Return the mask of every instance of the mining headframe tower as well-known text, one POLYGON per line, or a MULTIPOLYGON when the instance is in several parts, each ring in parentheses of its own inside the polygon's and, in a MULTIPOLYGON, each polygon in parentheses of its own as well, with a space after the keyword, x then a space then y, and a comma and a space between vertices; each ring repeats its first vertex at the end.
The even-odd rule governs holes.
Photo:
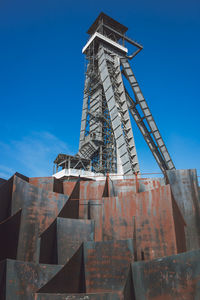
POLYGON ((90 36, 83 50, 88 63, 86 72, 79 147, 78 153, 74 156, 59 154, 55 161, 56 171, 54 175, 49 177, 27 177, 16 172, 9 180, 0 180, 0 300, 200 300, 200 195, 196 169, 176 170, 130 65, 131 59, 142 50, 142 46, 125 35, 127 28, 102 12, 87 32, 90 36), (140 172, 131 123, 129 115, 133 117, 163 174, 163 178, 144 178, 140 172), (131 45, 135 50, 129 54, 125 44, 131 45))

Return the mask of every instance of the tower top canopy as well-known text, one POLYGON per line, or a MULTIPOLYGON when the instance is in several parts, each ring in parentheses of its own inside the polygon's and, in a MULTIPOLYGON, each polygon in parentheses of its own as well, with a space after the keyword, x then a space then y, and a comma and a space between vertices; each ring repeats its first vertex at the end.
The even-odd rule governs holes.
POLYGON ((94 22, 90 27, 87 32, 87 33, 91 35, 97 30, 98 26, 102 23, 109 26, 110 27, 119 32, 122 34, 124 34, 128 29, 127 27, 121 24, 104 13, 102 11, 94 22))

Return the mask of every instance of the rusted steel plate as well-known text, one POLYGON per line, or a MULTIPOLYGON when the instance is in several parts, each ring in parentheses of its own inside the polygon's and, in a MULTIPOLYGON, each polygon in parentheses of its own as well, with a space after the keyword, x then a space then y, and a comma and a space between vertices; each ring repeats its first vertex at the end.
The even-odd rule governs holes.
POLYGON ((102 213, 102 199, 98 199, 100 200, 92 200, 88 201, 88 206, 84 205, 84 207, 86 207, 88 211, 88 218, 93 219, 94 219, 95 223, 95 241, 102 241, 103 222, 102 213))
POLYGON ((70 197, 61 210, 58 215, 58 217, 65 218, 67 218, 78 219, 79 215, 79 200, 74 200, 70 198, 72 197, 70 197))
POLYGON ((12 195, 13 181, 13 177, 11 177, 7 182, 1 185, 0 186, 0 222, 4 221, 6 219, 11 216, 11 212, 10 210, 12 195))
POLYGON ((81 245, 83 241, 90 241, 94 240, 94 220, 83 220, 62 218, 58 218, 40 235, 40 260, 39 258, 40 263, 55 264, 65 264, 75 253, 81 245))
POLYGON ((91 200, 85 199, 81 199, 83 200, 79 200, 79 218, 82 219, 90 219, 88 218, 92 219, 89 214, 89 201, 91 200))
MULTIPOLYGON (((164 256, 175 254, 177 253, 176 236, 175 228, 174 223, 172 202, 170 186, 169 185, 156 189, 150 191, 137 194, 136 203, 136 215, 135 219, 136 231, 136 237, 137 259, 140 260, 147 260, 164 256)), ((184 222, 182 225, 184 229, 184 222)))
POLYGON ((122 179, 117 179, 111 180, 109 176, 109 179, 107 179, 108 185, 108 189, 109 193, 105 196, 109 197, 116 196, 126 197, 126 195, 129 196, 134 193, 139 192, 149 191, 150 190, 161 187, 161 186, 165 185, 165 181, 164 178, 142 178, 130 179, 126 179, 120 180, 122 179))
POLYGON ((69 293, 86 293, 85 284, 84 259, 83 258, 83 245, 81 245, 74 255, 72 257, 62 268, 49 282, 40 289, 39 288, 38 293, 52 293, 56 294, 56 293, 60 294, 69 293))
POLYGON ((0 225, 0 239, 1 243, 0 250, 0 261, 6 259, 6 258, 15 259, 17 258, 17 251, 18 245, 19 233, 21 218, 21 208, 16 214, 3 221, 0 225))
POLYGON ((80 181, 80 199, 89 199, 87 200, 94 199, 98 199, 102 197, 104 190, 105 186, 105 182, 104 180, 102 181, 80 181))
POLYGON ((6 300, 6 260, 2 260, 4 261, 0 261, 0 299, 5 300, 6 300))
POLYGON ((130 192, 126 194, 126 197, 122 197, 122 193, 119 197, 107 197, 97 200, 82 201, 81 204, 87 217, 95 220, 95 241, 115 240, 119 239, 136 238, 136 233, 137 235, 138 258, 142 260, 141 255, 143 251, 147 260, 148 259, 159 257, 163 255, 170 255, 179 252, 185 251, 184 242, 184 221, 182 218, 178 209, 175 211, 172 205, 170 186, 163 186, 163 187, 146 192, 138 193, 130 192), (134 232, 135 224, 137 229, 135 234, 134 232), (180 242, 177 246, 177 241, 180 242))
POLYGON ((140 192, 149 191, 160 187, 166 184, 164 178, 138 178, 139 185, 139 189, 138 192, 140 192))
POLYGON ((38 262, 39 256, 39 241, 38 237, 54 220, 58 215, 61 210, 68 199, 68 197, 64 195, 47 191, 36 187, 30 184, 18 177, 14 175, 13 184, 12 200, 11 211, 12 215, 21 208, 22 208, 21 220, 20 229, 18 249, 17 255, 17 259, 27 261, 31 261, 38 262))
POLYGON ((197 176, 195 168, 190 170, 173 170, 167 171, 167 178, 169 183, 171 187, 173 197, 177 204, 181 212, 186 223, 186 239, 187 251, 192 250, 200 248, 200 207, 199 190, 197 176))
POLYGON ((136 195, 135 193, 130 197, 123 198, 119 197, 113 197, 103 198, 102 205, 102 240, 116 240, 133 238, 133 228, 134 230, 133 216, 135 216, 136 206, 136 195))
MULTIPOLYGON (((133 284, 132 267, 132 263, 130 266, 128 275, 126 281, 123 291, 123 296, 124 298, 122 299, 127 300, 137 300, 135 296, 134 286, 133 284)), ((140 300, 139 298, 138 300, 140 300)), ((139 277, 139 274, 138 275, 139 277)))
POLYGON ((132 265, 133 279, 136 299, 143 300, 195 300, 200 299, 200 250, 192 251, 158 259, 146 262, 137 262, 132 265))
POLYGON ((78 249, 83 241, 93 241, 94 239, 94 220, 77 220, 71 219, 57 218, 57 246, 58 260, 58 264, 65 264, 72 256, 78 249))
POLYGON ((8 181, 2 178, 0 178, 0 185, 6 183, 8 181))
MULTIPOLYGON (((34 300, 125 300, 125 298, 120 293, 116 293, 112 292, 114 293, 98 293, 94 294, 90 293, 76 294, 36 294, 34 300)), ((130 299, 133 300, 135 299, 130 299)), ((128 300, 127 298, 126 300, 128 300)))
POLYGON ((7 276, 1 276, 1 280, 5 282, 0 283, 1 288, 5 291, 5 297, 1 298, 7 300, 13 299, 18 300, 34 300, 33 293, 35 292, 43 285, 53 277, 62 267, 58 265, 42 265, 31 263, 13 260, 8 259, 0 264, 0 275, 3 269, 7 276))
POLYGON ((131 240, 124 240, 124 241, 92 242, 84 242, 82 246, 78 250, 62 269, 57 273, 55 277, 39 290, 38 293, 56 293, 60 294, 67 293, 89 293, 110 292, 114 291, 116 292, 121 291, 124 287, 129 270, 130 264, 134 260, 133 241, 131 240))
POLYGON ((57 220, 55 219, 51 224, 40 236, 39 242, 40 244, 40 248, 39 263, 46 264, 56 264, 58 263, 57 246, 57 220))
POLYGON ((94 242, 88 242, 84 243, 84 264, 85 268, 86 290, 87 293, 107 292, 118 291, 122 290, 125 284, 129 269, 130 264, 134 259, 133 240, 124 240, 120 241, 94 242))
POLYGON ((133 217, 135 213, 136 206, 135 201, 136 194, 135 193, 130 197, 123 198, 119 197, 105 197, 101 199, 91 200, 80 200, 80 209, 82 213, 81 217, 87 218, 95 220, 95 241, 124 239, 133 238, 133 217))
POLYGON ((129 196, 137 191, 136 184, 136 180, 134 179, 114 180, 109 179, 109 186, 113 187, 112 188, 113 193, 111 195, 111 190, 108 196, 125 196, 123 197, 129 196))
POLYGON ((76 185, 78 190, 76 196, 75 194, 74 192, 74 197, 75 199, 79 199, 79 188, 80 190, 79 183, 77 187, 78 179, 71 179, 69 180, 64 180, 63 183, 63 193, 70 196, 76 185))
POLYGON ((31 177, 33 178, 29 178, 29 183, 35 185, 36 187, 44 189, 48 191, 60 193, 63 193, 63 183, 59 180, 53 177, 31 177))

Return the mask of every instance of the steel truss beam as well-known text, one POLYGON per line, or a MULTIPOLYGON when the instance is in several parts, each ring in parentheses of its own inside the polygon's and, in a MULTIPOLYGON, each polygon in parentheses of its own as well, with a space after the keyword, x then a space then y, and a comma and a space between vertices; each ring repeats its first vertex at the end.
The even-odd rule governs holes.
POLYGON ((145 99, 137 82, 132 70, 127 58, 121 58, 121 63, 124 74, 130 84, 135 96, 135 101, 131 98, 128 92, 126 91, 127 100, 129 107, 131 113, 143 136, 156 160, 161 170, 164 172, 167 170, 175 169, 175 167, 163 140, 156 124, 152 115, 145 99), (139 105, 143 114, 141 117, 136 105, 139 105), (146 121, 149 127, 146 126, 144 121, 146 121))

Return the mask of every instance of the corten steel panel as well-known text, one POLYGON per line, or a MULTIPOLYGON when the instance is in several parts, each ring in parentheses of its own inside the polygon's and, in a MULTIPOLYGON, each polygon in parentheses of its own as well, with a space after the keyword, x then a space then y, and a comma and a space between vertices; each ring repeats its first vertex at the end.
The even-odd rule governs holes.
POLYGON ((40 250, 39 263, 48 264, 57 264, 58 262, 57 243, 57 219, 55 219, 50 225, 40 236, 40 250))
MULTIPOLYGON (((128 297, 127 299, 123 297, 124 296, 120 293, 116 293, 115 292, 111 293, 98 293, 94 294, 90 293, 84 294, 86 293, 80 294, 36 294, 34 300, 128 300, 128 297)), ((135 299, 131 299, 129 300, 133 300, 135 299)))
POLYGON ((176 239, 174 222, 173 215, 173 210, 172 203, 170 186, 168 185, 157 189, 137 194, 136 203, 136 215, 135 219, 136 231, 136 237, 137 259, 140 260, 147 260, 164 256, 175 254, 177 253, 176 239))
POLYGON ((182 214, 186 224, 186 246, 188 251, 200 248, 200 207, 199 192, 197 176, 195 168, 190 170, 173 170, 167 171, 167 178, 171 187, 173 197, 177 204, 182 214))
MULTIPOLYGON (((133 218, 135 215, 136 208, 136 204, 135 200, 137 195, 134 192, 133 194, 129 193, 129 197, 105 197, 101 199, 97 200, 91 200, 87 203, 88 209, 88 217, 95 220, 95 241, 110 240, 124 239, 133 238, 133 218)), ((86 205, 82 205, 85 209, 86 212, 86 205)))
POLYGON ((29 177, 26 176, 20 173, 16 172, 13 176, 15 176, 22 179, 23 180, 27 182, 29 182, 29 177))
POLYGON ((79 219, 91 219, 89 213, 89 201, 91 200, 86 199, 82 199, 84 200, 79 200, 79 219))
POLYGON ((133 282, 132 270, 132 266, 130 264, 129 271, 126 281, 123 291, 124 300, 136 300, 135 295, 134 287, 133 282))
POLYGON ((6 259, 6 258, 15 259, 17 258, 17 251, 18 245, 19 233, 21 217, 21 210, 19 210, 16 214, 3 221, 0 225, 0 244, 1 242, 0 251, 0 261, 6 259))
POLYGON ((136 180, 134 179, 126 179, 122 180, 113 180, 112 183, 113 183, 116 196, 125 197, 131 197, 131 195, 137 191, 136 184, 136 180))
POLYGON ((72 257, 62 268, 49 282, 40 289, 39 288, 38 293, 55 293, 53 294, 59 293, 63 294, 64 293, 82 293, 86 292, 85 287, 85 275, 84 270, 83 249, 83 245, 81 245, 79 249, 77 251, 72 257))
POLYGON ((134 259, 133 240, 124 240, 120 241, 93 242, 84 242, 84 258, 85 270, 86 288, 86 292, 89 293, 120 291, 124 288, 130 265, 130 264, 134 259))
POLYGON ((144 178, 128 179, 124 179, 122 180, 117 178, 112 180, 109 177, 108 183, 108 187, 109 193, 105 196, 109 197, 108 196, 112 197, 113 196, 130 197, 133 193, 147 191, 152 190, 161 186, 165 185, 165 180, 162 178, 144 178))
POLYGON ((164 185, 165 185, 165 179, 163 178, 138 178, 139 185, 139 189, 138 192, 142 192, 152 190, 160 187, 164 185))
POLYGON ((67 202, 68 198, 67 196, 61 194, 50 192, 38 188, 30 184, 18 177, 14 175, 12 198, 12 203, 11 210, 12 214, 16 213, 21 207, 22 209, 20 231, 18 248, 17 259, 27 261, 33 261, 37 262, 39 258, 39 241, 38 237, 54 220, 56 218, 66 202, 67 202))
MULTIPOLYGON (((57 231, 57 220, 61 218, 56 218, 50 225, 47 229, 42 232, 40 236, 40 257, 39 261, 42 263, 55 264, 61 259, 59 254, 58 253, 57 236, 58 238, 57 231)), ((74 200, 68 199, 68 200, 63 207, 60 212, 58 216, 64 218, 65 218, 66 222, 68 222, 66 218, 70 218, 69 223, 75 221, 79 222, 78 218, 79 216, 79 204, 78 200, 74 200), (78 220, 74 220, 75 217, 78 220)), ((78 241, 74 242, 74 246, 72 248, 68 247, 67 246, 67 251, 66 253, 61 251, 60 246, 59 247, 59 253, 60 253, 68 258, 72 256, 72 254, 74 254, 73 248, 77 246, 77 242, 78 241)), ((71 239, 75 238, 74 234, 75 233, 71 232, 72 236, 71 239)), ((87 221, 88 223, 92 223, 92 221, 87 221)), ((84 229, 82 226, 82 234, 84 229)), ((83 237, 83 241, 84 239, 86 237, 83 237)), ((69 233, 67 230, 65 231, 69 233)), ((82 224, 83 226, 83 221, 82 224)))
MULTIPOLYGON (((1 262, 0 267, 0 275, 3 267, 5 274, 6 272, 6 281, 5 278, 3 283, 5 291, 5 298, 0 298, 3 300, 34 300, 33 293, 35 292, 43 285, 53 277, 62 267, 57 265, 56 266, 50 265, 42 265, 31 263, 13 260, 8 259, 4 262, 5 266, 3 266, 1 262)), ((1 282, 0 285, 1 287, 1 282)))
POLYGON ((78 180, 77 179, 75 180, 69 180, 63 181, 63 194, 70 196, 75 199, 79 199, 79 195, 80 191, 79 193, 80 188, 79 185, 80 185, 78 180), (73 194, 71 193, 74 192, 73 194))
POLYGON ((13 182, 13 177, 11 177, 7 182, 1 185, 0 186, 0 223, 9 217, 10 217, 11 213, 10 209, 11 203, 12 194, 13 182))
POLYGON ((57 246, 58 260, 58 264, 65 264, 73 255, 78 249, 81 245, 83 241, 93 241, 94 239, 94 221, 92 220, 79 220, 71 219, 57 218, 57 246))
POLYGON ((2 178, 0 178, 0 185, 6 182, 8 181, 2 178))
POLYGON ((103 180, 101 181, 80 181, 80 198, 81 200, 86 199, 90 200, 91 199, 98 199, 102 197, 105 185, 105 181, 103 180))
POLYGON ((65 264, 75 253, 81 245, 83 241, 89 241, 94 240, 94 220, 78 220, 62 218, 57 218, 42 234, 40 238, 40 263, 55 264, 65 264))
POLYGON ((58 217, 65 218, 78 219, 79 217, 79 200, 74 200, 70 198, 72 197, 70 197, 63 207, 58 215, 58 217))
MULTIPOLYGON (((34 185, 39 188, 44 189, 48 191, 60 193, 63 193, 63 186, 62 182, 57 179, 53 177, 31 177, 33 178, 29 178, 29 183, 34 185)), ((68 195, 69 197, 69 194, 68 195)))
POLYGON ((85 213, 88 213, 88 217, 89 219, 93 219, 95 222, 95 241, 102 241, 103 223, 103 217, 102 213, 104 212, 102 210, 103 200, 101 199, 97 200, 87 200, 87 205, 85 205, 86 200, 80 202, 80 208, 81 206, 83 211, 83 208, 85 213), (87 208, 87 212, 86 211, 87 208))
POLYGON ((139 300, 196 300, 200 299, 200 250, 195 250, 197 251, 192 251, 158 259, 146 262, 137 262, 132 265, 133 279, 135 291, 136 299, 139 300))
POLYGON ((134 227, 133 218, 135 216, 136 208, 136 195, 135 193, 130 197, 113 197, 103 198, 102 205, 102 240, 116 240, 133 238, 133 231, 134 227))
POLYGON ((179 208, 176 202, 172 196, 173 217, 174 219, 175 230, 176 240, 177 249, 177 253, 186 252, 187 250, 186 245, 186 241, 185 228, 186 224, 181 213, 179 208))
POLYGON ((0 261, 0 298, 1 300, 5 300, 6 294, 6 260, 2 260, 4 261, 0 261))
POLYGON ((106 179, 103 193, 103 197, 113 197, 117 196, 117 192, 115 188, 114 181, 107 175, 106 179))

